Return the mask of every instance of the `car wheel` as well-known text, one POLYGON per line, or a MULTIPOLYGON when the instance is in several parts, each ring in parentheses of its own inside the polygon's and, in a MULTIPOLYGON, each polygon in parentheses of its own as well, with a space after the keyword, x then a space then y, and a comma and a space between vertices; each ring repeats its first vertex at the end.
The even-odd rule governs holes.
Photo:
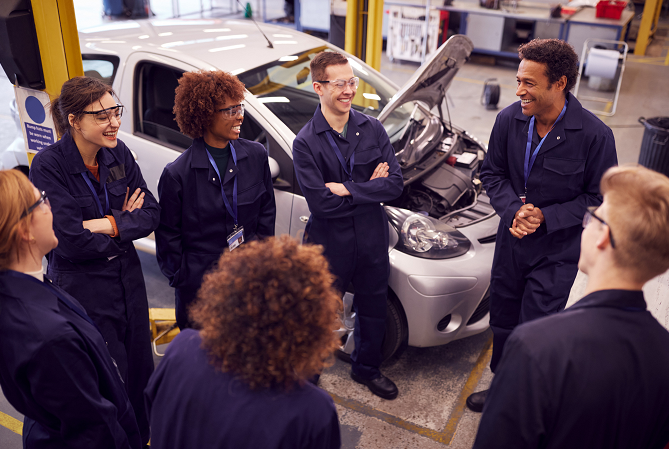
MULTIPOLYGON (((400 302, 393 292, 389 289, 386 303, 387 313, 385 327, 385 335, 382 347, 382 363, 394 356, 401 353, 400 349, 404 347, 408 336, 408 328, 406 318, 400 302)), ((336 355, 340 359, 348 363, 351 363, 351 355, 355 347, 353 335, 355 324, 355 313, 352 308, 353 298, 353 294, 347 292, 343 299, 343 311, 340 317, 340 328, 335 331, 340 339, 341 345, 336 355)))

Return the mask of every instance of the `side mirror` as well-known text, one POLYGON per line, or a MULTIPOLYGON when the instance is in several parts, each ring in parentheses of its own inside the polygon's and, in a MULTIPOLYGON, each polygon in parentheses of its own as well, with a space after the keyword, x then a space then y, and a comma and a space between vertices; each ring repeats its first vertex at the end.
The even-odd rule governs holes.
POLYGON ((279 177, 280 173, 280 169, 279 165, 277 161, 271 157, 268 157, 268 159, 272 180, 274 181, 279 177))

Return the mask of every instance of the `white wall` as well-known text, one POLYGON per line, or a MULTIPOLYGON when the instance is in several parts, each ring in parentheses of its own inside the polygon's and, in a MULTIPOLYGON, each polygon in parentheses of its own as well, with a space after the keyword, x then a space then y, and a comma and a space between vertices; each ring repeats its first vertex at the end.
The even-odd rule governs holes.
MULTIPOLYGON (((663 326, 669 330, 669 270, 663 274, 653 279, 646 283, 643 289, 648 309, 653 315, 663 326)), ((583 296, 587 280, 587 275, 579 271, 572 288, 568 302, 567 307, 571 306, 583 296)))

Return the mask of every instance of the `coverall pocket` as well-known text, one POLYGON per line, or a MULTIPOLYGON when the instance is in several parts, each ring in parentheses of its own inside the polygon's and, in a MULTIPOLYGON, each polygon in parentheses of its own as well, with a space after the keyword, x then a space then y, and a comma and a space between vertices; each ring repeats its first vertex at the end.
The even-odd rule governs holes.
POLYGON ((545 157, 543 162, 542 191, 543 196, 549 201, 562 202, 571 200, 582 192, 585 167, 585 160, 579 159, 569 159, 545 157))
POLYGON ((373 146, 356 151, 355 158, 355 165, 362 165, 374 163, 378 165, 381 161, 381 149, 377 146, 373 146))
MULTIPOLYGON (((127 183, 125 178, 107 184, 108 191, 114 195, 118 196, 125 195, 127 191, 127 183)), ((129 196, 133 193, 131 192, 129 196)))
POLYGON ((246 189, 238 194, 238 204, 239 222, 248 228, 250 221, 257 221, 257 217, 260 213, 261 197, 266 191, 263 182, 261 181, 246 189))
POLYGON ((83 220, 90 219, 85 217, 92 217, 90 218, 96 217, 99 213, 94 205, 92 196, 89 193, 88 195, 74 196, 73 197, 81 209, 82 215, 85 219, 83 220))

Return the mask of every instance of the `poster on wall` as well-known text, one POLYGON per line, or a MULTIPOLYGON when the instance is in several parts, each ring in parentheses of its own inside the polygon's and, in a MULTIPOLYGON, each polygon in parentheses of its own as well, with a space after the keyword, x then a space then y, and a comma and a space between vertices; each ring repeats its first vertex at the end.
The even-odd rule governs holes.
POLYGON ((54 143, 57 138, 53 121, 47 110, 50 102, 50 97, 46 92, 15 86, 15 93, 16 103, 19 114, 29 165, 32 163, 33 158, 36 153, 54 143))

